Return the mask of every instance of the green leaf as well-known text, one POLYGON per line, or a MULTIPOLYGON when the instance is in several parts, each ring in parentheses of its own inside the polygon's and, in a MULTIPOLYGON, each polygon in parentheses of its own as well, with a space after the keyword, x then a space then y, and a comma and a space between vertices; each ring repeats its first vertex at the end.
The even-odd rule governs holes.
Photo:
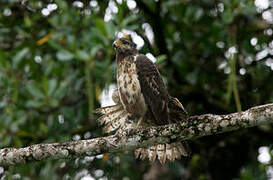
POLYGON ((186 79, 190 84, 195 85, 197 83, 198 75, 198 70, 196 70, 190 73, 186 76, 186 79))
POLYGON ((68 90, 68 82, 66 81, 62 81, 60 84, 60 85, 54 94, 56 98, 60 99, 64 97, 66 94, 68 90))
POLYGON ((83 61, 88 61, 90 58, 89 54, 85 51, 83 50, 78 50, 76 53, 76 58, 83 61))
POLYGON ((29 93, 33 95, 35 98, 39 99, 43 99, 44 98, 44 94, 42 92, 36 85, 32 84, 26 87, 29 93))
POLYGON ((24 16, 24 22, 27 27, 31 27, 32 25, 32 20, 28 17, 30 16, 24 16))
POLYGON ((41 122, 39 125, 39 129, 41 130, 43 134, 47 134, 48 132, 48 128, 45 124, 41 122))
POLYGON ((54 108, 57 107, 59 102, 57 102, 59 101, 53 98, 49 101, 50 106, 54 108))
POLYGON ((6 52, 5 52, 0 49, 0 66, 1 64, 0 68, 7 68, 7 64, 10 64, 5 60, 7 59, 7 55, 6 52))
POLYGON ((204 10, 201 8, 197 8, 194 15, 194 20, 197 21, 201 19, 204 14, 204 10))
POLYGON ((57 56, 58 60, 63 61, 69 61, 73 59, 74 55, 70 52, 66 50, 62 50, 57 52, 57 56))
POLYGON ((138 16, 134 15, 130 16, 129 16, 123 19, 122 24, 121 22, 121 27, 125 27, 123 28, 127 27, 130 23, 132 23, 137 20, 138 16))
POLYGON ((51 96, 56 88, 57 84, 57 80, 55 79, 51 79, 47 82, 49 83, 49 88, 48 95, 51 96))
POLYGON ((106 29, 108 39, 109 38, 113 38, 115 33, 117 30, 116 26, 110 21, 111 22, 106 23, 105 27, 106 29))
POLYGON ((43 93, 44 91, 46 95, 48 95, 49 83, 48 77, 47 76, 43 76, 42 80, 42 84, 41 82, 43 89, 43 93))
POLYGON ((60 0, 56 0, 55 2, 57 3, 58 7, 58 8, 62 9, 67 10, 68 8, 67 2, 60 0))
POLYGON ((107 35, 106 29, 105 26, 105 21, 102 19, 96 19, 95 22, 95 24, 98 30, 105 36, 107 35))
POLYGON ((26 102, 26 107, 31 108, 39 108, 43 106, 43 103, 41 101, 29 100, 26 102))
POLYGON ((223 12, 222 17, 223 21, 225 24, 229 24, 233 21, 234 17, 236 14, 234 14, 234 12, 230 9, 232 8, 228 8, 223 12))
POLYGON ((29 52, 29 48, 27 47, 26 47, 21 50, 12 58, 13 62, 13 67, 16 68, 17 68, 17 67, 20 62, 29 52))
POLYGON ((91 55, 91 57, 95 57, 96 54, 98 50, 102 48, 102 45, 99 44, 95 46, 91 49, 90 53, 91 55))
POLYGON ((101 33, 103 32, 101 32, 97 29, 93 28, 92 30, 91 28, 90 34, 91 32, 92 41, 93 41, 97 42, 98 45, 100 43, 106 45, 107 47, 110 43, 109 40, 101 33))
POLYGON ((167 58, 167 56, 165 55, 160 55, 156 57, 156 59, 155 64, 162 64, 167 58))
MULTIPOLYGON (((48 43, 47 41, 48 45, 57 50, 61 50, 63 48, 60 44, 55 41, 48 41, 48 43)), ((55 33, 53 37, 57 36, 55 35, 55 33)), ((57 34, 57 33, 56 32, 56 34, 57 34)))

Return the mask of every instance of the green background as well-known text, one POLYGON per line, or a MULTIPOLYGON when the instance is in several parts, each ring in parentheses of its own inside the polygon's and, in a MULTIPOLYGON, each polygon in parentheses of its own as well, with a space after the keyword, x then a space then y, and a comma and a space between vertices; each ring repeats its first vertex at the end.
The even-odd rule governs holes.
MULTIPOLYGON (((113 1, 61 1, 1 0, 0 5, 0 148, 9 147, 23 147, 33 144, 59 142, 103 136, 101 126, 96 122, 97 116, 91 112, 100 105, 101 92, 114 83, 116 74, 115 53, 112 48, 112 43, 120 31, 133 32, 134 37, 142 38, 144 45, 139 50, 142 54, 150 53, 157 58, 156 63, 171 95, 180 99, 190 115, 209 113, 224 114, 244 110, 257 105, 273 102, 273 43, 272 39, 273 9, 273 1, 232 0, 214 1, 203 0, 195 1, 186 0, 144 1, 125 0, 113 1)), ((258 160, 265 148, 266 154, 272 156, 273 131, 272 124, 201 138, 190 143, 191 157, 162 165, 145 161, 136 160, 132 152, 126 152, 107 154, 95 157, 86 157, 68 160, 49 160, 8 167, 0 167, 0 175, 6 179, 78 179, 90 177, 97 179, 124 179, 208 179, 268 179, 273 173, 272 159, 263 163, 258 160)))

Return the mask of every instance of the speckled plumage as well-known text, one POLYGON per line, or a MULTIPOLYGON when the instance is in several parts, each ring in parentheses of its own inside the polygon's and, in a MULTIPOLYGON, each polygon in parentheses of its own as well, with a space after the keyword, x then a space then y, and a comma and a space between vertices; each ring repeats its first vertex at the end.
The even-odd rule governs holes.
POLYGON ((117 80, 119 95, 124 108, 127 112, 136 117, 140 117, 145 116, 148 107, 145 101, 140 84, 139 79, 137 72, 137 69, 136 64, 134 60, 134 56, 133 55, 122 57, 124 56, 117 55, 117 67, 118 71, 117 76, 117 80))
POLYGON ((136 59, 135 63, 136 63, 138 79, 141 86, 141 90, 145 99, 145 101, 151 111, 152 115, 155 120, 155 124, 158 125, 162 125, 170 123, 169 116, 169 111, 168 106, 169 100, 169 96, 160 74, 154 64, 145 55, 139 54, 141 55, 136 55, 136 59))
MULTIPOLYGON (((98 109, 97 112, 102 112, 103 116, 98 119, 100 123, 105 124, 104 131, 108 133, 114 131, 118 132, 129 128, 146 127, 158 125, 164 125, 173 122, 175 122, 186 119, 187 114, 179 100, 170 96, 167 91, 159 72, 154 64, 144 55, 138 54, 132 41, 122 38, 115 41, 114 44, 116 52, 117 72, 117 79, 118 89, 113 94, 112 99, 115 101, 116 105, 98 109)), ((161 144, 145 148, 139 148, 135 150, 135 155, 141 159, 145 159, 146 156, 150 161, 154 162, 157 157, 162 164, 168 159, 172 161, 182 156, 186 156, 187 152, 180 142, 176 142, 171 144, 161 144)))

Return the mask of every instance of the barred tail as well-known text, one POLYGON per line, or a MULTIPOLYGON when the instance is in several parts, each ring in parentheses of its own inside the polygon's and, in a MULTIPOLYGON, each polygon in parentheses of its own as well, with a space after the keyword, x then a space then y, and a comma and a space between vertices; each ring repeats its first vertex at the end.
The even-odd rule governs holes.
POLYGON ((103 131, 106 133, 109 133, 118 129, 121 127, 124 127, 125 121, 126 121, 129 114, 123 109, 122 105, 118 104, 118 105, 109 106, 96 109, 94 112, 97 113, 103 114, 102 116, 98 118, 99 123, 104 125, 103 131))
POLYGON ((94 109, 94 113, 106 114, 119 110, 123 110, 123 109, 122 105, 118 104, 116 105, 109 106, 98 108, 95 110, 94 109))
POLYGON ((136 158, 141 158, 139 159, 144 160, 147 156, 149 160, 153 162, 156 160, 156 156, 162 165, 163 164, 167 161, 165 160, 175 161, 173 160, 178 159, 182 156, 188 156, 189 154, 186 149, 182 144, 181 142, 174 142, 176 143, 166 144, 161 144, 153 146, 146 148, 139 148, 135 150, 135 154, 136 158))

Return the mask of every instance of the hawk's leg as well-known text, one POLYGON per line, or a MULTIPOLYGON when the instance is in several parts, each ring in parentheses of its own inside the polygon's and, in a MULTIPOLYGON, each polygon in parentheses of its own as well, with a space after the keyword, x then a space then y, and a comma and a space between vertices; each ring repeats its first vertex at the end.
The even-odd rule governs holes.
POLYGON ((131 114, 128 116, 127 122, 132 122, 138 125, 135 126, 138 127, 142 126, 142 125, 144 122, 144 118, 142 115, 141 117, 131 114))
POLYGON ((143 125, 144 119, 143 115, 141 118, 140 116, 138 123, 137 122, 137 127, 140 127, 141 125, 142 123, 143 125))
POLYGON ((138 117, 138 116, 131 114, 129 114, 127 120, 127 122, 130 122, 137 123, 139 118, 138 117))

